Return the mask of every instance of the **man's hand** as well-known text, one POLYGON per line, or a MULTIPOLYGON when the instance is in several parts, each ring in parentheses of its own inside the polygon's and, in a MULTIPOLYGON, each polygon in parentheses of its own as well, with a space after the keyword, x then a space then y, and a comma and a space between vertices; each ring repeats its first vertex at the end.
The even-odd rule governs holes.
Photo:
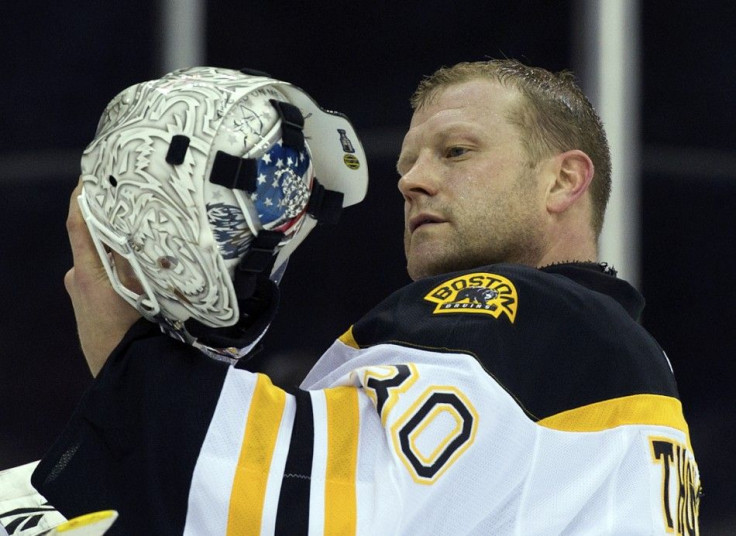
POLYGON ((93 376, 97 375, 110 354, 140 315, 133 307, 117 294, 110 283, 108 276, 92 240, 78 205, 77 198, 83 189, 81 180, 71 195, 67 224, 67 228, 73 256, 73 266, 64 276, 64 284, 71 299, 77 324, 81 347, 93 376))

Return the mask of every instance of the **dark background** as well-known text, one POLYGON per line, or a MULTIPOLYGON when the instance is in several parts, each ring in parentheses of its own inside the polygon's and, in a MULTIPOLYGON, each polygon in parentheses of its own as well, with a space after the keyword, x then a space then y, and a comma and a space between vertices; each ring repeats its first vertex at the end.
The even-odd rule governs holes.
MULTIPOLYGON (((211 2, 207 12, 207 64, 259 68, 304 87, 322 106, 347 113, 364 139, 370 162, 371 182, 366 202, 345 212, 339 228, 318 228, 293 258, 282 287, 282 312, 265 341, 272 355, 267 363, 277 383, 295 383, 333 339, 383 296, 407 282, 401 245, 402 203, 396 189, 395 156, 410 115, 408 98, 420 78, 444 63, 507 56, 554 70, 574 67, 582 24, 571 1, 518 1, 326 2, 264 2, 211 2)), ((0 469, 38 459, 64 425, 90 378, 76 340, 72 311, 61 281, 71 262, 64 225, 69 193, 75 185, 80 152, 91 138, 103 107, 122 87, 161 75, 159 15, 155 2, 137 0, 115 3, 80 0, 4 6, 0 21, 0 49, 4 64, 0 94, 0 394, 0 469)), ((705 490, 701 513, 702 534, 736 534, 735 449, 736 399, 732 361, 736 353, 732 325, 736 288, 730 278, 736 255, 734 240, 736 196, 736 37, 736 7, 724 2, 672 3, 660 0, 643 0, 641 4, 641 105, 639 110, 641 130, 641 289, 649 301, 643 322, 666 349, 675 369, 705 490)))

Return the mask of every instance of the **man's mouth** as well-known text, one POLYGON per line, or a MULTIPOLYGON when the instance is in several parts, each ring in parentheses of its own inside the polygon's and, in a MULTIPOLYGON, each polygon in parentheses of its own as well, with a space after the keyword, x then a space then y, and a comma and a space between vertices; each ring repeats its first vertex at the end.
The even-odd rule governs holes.
POLYGON ((420 214, 409 219, 409 229, 411 233, 412 233, 420 227, 435 224, 442 223, 446 222, 440 217, 428 214, 420 214))

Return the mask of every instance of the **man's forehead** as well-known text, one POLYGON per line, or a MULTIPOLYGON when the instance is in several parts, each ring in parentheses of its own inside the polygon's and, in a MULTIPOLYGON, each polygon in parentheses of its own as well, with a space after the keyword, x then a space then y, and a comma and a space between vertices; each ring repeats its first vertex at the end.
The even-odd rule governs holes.
POLYGON ((474 78, 469 80, 453 83, 443 87, 436 88, 432 93, 428 95, 426 101, 415 111, 415 115, 432 109, 441 108, 491 106, 502 106, 511 104, 518 101, 521 97, 519 90, 512 86, 507 85, 490 78, 474 78))
POLYGON ((469 81, 451 85, 441 89, 413 114, 409 128, 404 139, 404 144, 419 136, 440 130, 457 129, 465 125, 468 129, 477 128, 486 128, 491 125, 500 126, 508 123, 509 112, 520 103, 522 96, 516 89, 510 88, 490 79, 474 79, 469 81))

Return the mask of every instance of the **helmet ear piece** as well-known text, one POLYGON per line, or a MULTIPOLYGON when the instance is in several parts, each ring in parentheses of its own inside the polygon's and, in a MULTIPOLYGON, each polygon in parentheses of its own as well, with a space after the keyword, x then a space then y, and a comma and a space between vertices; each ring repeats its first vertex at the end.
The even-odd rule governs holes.
POLYGON ((183 163, 185 158, 186 152, 189 146, 190 138, 183 135, 173 135, 165 159, 168 164, 173 165, 179 165, 183 163))
POLYGON ((299 108, 287 102, 274 99, 270 99, 270 102, 278 112, 281 120, 282 138, 283 143, 293 148, 298 151, 304 150, 304 136, 303 132, 304 122, 304 118, 299 108))
POLYGON ((258 77, 272 78, 271 75, 263 71, 246 67, 239 69, 239 72, 249 76, 258 77))
POLYGON ((253 159, 243 158, 220 151, 217 151, 212 165, 212 169, 209 178, 211 183, 231 189, 242 190, 250 194, 255 193, 258 167, 257 162, 253 159))
POLYGON ((331 224, 333 225, 337 223, 342 212, 344 200, 344 193, 337 191, 327 190, 315 179, 309 203, 307 207, 308 214, 317 220, 322 224, 331 224))

